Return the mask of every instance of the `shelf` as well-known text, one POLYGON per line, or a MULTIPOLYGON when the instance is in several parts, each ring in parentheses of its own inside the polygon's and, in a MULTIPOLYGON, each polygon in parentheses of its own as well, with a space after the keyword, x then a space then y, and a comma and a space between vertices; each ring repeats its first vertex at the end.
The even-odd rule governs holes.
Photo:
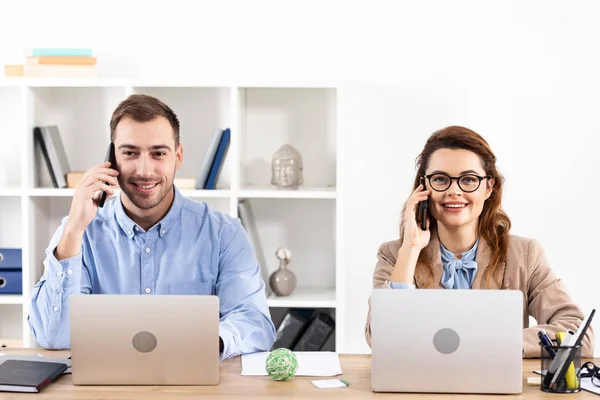
POLYGON ((0 77, 0 87, 137 87, 141 88, 146 87, 229 87, 252 88, 268 88, 272 87, 289 88, 337 88, 340 84, 339 80, 321 79, 301 79, 293 80, 287 79, 283 80, 279 79, 244 79, 234 80, 230 79, 224 80, 214 79, 210 80, 202 79, 179 79, 175 78, 161 79, 115 78, 100 77, 94 78, 35 78, 13 77, 12 78, 0 77))
POLYGON ((336 308, 336 298, 335 289, 329 288, 298 288, 289 296, 283 297, 279 297, 272 293, 267 300, 268 307, 301 308, 336 308))
MULTIPOLYGON (((335 188, 300 188, 297 190, 279 190, 266 187, 262 188, 245 189, 235 192, 239 198, 244 198, 248 199, 257 198, 306 199, 335 199, 337 195, 335 188)), ((75 190, 74 188, 36 188, 27 190, 27 194, 32 197, 73 197, 75 190)), ((180 189, 181 193, 186 197, 199 198, 228 198, 232 196, 232 191, 224 189, 220 190, 202 190, 180 189)), ((22 190, 18 189, 4 189, 0 191, 0 196, 20 196, 22 190)), ((120 192, 117 188, 115 195, 120 192)))
POLYGON ((0 295, 0 305, 23 304, 23 296, 21 295, 16 295, 6 294, 4 295, 0 295))
POLYGON ((0 87, 123 87, 127 86, 130 81, 122 79, 96 78, 5 78, 0 80, 0 87))
POLYGON ((15 188, 0 188, 0 197, 20 196, 21 196, 22 192, 21 189, 15 188))
MULTIPOLYGON (((270 296, 266 301, 274 314, 293 308, 325 309, 337 315, 344 315, 343 280, 338 278, 341 240, 339 236, 340 164, 339 153, 342 149, 338 125, 342 109, 339 105, 340 82, 299 79, 223 79, 205 74, 199 77, 133 78, 122 77, 74 78, 0 78, 0 104, 1 108, 0 131, 5 151, 0 154, 0 219, 6 224, 0 224, 0 246, 21 247, 27 259, 23 271, 23 295, 0 295, 0 321, 8 321, 9 329, 0 329, 0 337, 19 341, 26 347, 37 346, 26 320, 32 288, 44 271, 43 261, 49 241, 68 213, 76 188, 55 188, 47 165, 33 137, 28 134, 34 126, 57 125, 71 171, 86 171, 104 159, 110 135, 108 124, 113 111, 129 94, 148 94, 162 100, 172 108, 180 122, 180 139, 185 148, 185 161, 176 173, 175 184, 183 196, 208 206, 233 218, 239 217, 239 202, 246 200, 252 211, 258 246, 267 257, 263 257, 266 270, 273 271, 278 267, 275 252, 279 246, 288 246, 294 255, 292 263, 300 285, 292 295, 284 297, 270 296), (281 190, 271 183, 273 153, 284 144, 291 144, 301 153, 304 165, 302 186, 295 190, 281 190), (225 158, 216 190, 195 189, 195 184, 212 140, 215 127, 231 129, 231 145, 225 158)), ((342 329, 337 329, 336 340, 346 337, 342 329)), ((115 193, 110 200, 118 199, 121 189, 113 188, 115 193)))
POLYGON ((28 195, 34 197, 73 197, 75 190, 74 188, 69 189, 49 188, 35 188, 33 189, 29 189, 27 192, 28 195))
POLYGON ((195 198, 228 198, 232 195, 230 190, 197 190, 183 189, 179 191, 183 194, 183 196, 195 198))
MULTIPOLYGON (((27 190, 28 195, 32 197, 73 197, 75 190, 74 188, 36 188, 27 190)), ((193 190, 183 189, 185 190, 180 190, 183 195, 187 197, 200 198, 229 198, 232 193, 228 190, 193 190)), ((116 189, 115 192, 115 196, 118 195, 120 190, 116 189)), ((0 190, 0 195, 3 193, 0 190)))
POLYGON ((23 340, 18 338, 0 338, 0 347, 11 348, 19 349, 23 347, 23 340))
POLYGON ((335 199, 337 196, 336 189, 332 187, 304 187, 300 186, 297 190, 279 190, 274 187, 248 187, 239 191, 239 198, 274 198, 297 199, 335 199))

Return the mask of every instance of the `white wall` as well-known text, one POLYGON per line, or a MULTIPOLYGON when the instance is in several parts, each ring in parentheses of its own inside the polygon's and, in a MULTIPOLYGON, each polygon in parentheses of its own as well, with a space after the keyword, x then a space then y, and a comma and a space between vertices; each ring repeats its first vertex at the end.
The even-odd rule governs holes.
MULTIPOLYGON (((448 124, 464 124, 485 136, 495 150, 508 183, 504 204, 514 224, 514 233, 540 239, 552 265, 587 312, 599 304, 600 263, 595 251, 599 237, 596 228, 600 220, 596 163, 599 145, 600 57, 598 50, 600 3, 593 1, 421 1, 417 2, 275 1, 207 1, 199 2, 167 1, 42 2, 36 1, 4 4, 0 19, 0 63, 22 61, 22 47, 47 46, 93 46, 106 74, 125 73, 146 76, 196 76, 254 78, 339 78, 358 82, 346 100, 349 130, 345 134, 350 155, 344 176, 347 262, 346 351, 368 351, 362 333, 377 245, 396 236, 399 210, 409 190, 414 171, 414 160, 429 133, 448 124), (83 11, 83 3, 103 8, 83 11)), ((600 317, 593 324, 600 333, 600 317)))

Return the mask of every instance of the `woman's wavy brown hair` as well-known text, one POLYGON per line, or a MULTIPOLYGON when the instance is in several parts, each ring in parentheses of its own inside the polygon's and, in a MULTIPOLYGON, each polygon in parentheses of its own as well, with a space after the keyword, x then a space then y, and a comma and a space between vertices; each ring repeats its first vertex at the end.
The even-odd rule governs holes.
MULTIPOLYGON (((508 246, 511 223, 507 215, 501 208, 501 203, 504 177, 496 169, 496 158, 489 145, 479 134, 467 128, 459 126, 450 126, 432 133, 416 160, 417 173, 413 185, 413 190, 419 186, 421 177, 425 174, 431 155, 439 149, 462 149, 471 151, 477 154, 482 161, 485 174, 495 179, 491 196, 485 201, 478 225, 479 236, 488 244, 491 250, 490 263, 484 274, 484 281, 488 289, 492 287, 491 281, 492 277, 497 288, 502 288, 502 278, 497 271, 500 266, 505 260, 508 246)), ((433 266, 429 263, 427 286, 433 276, 433 266)), ((400 226, 400 240, 403 240, 404 228, 404 217, 400 226)), ((434 217, 430 215, 431 228, 438 226, 434 217)), ((402 214, 406 213, 406 204, 404 204, 402 214)))

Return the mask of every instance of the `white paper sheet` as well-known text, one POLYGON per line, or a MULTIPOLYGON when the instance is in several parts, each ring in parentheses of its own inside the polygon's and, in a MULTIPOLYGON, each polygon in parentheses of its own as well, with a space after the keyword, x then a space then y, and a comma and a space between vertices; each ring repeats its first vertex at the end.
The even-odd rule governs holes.
POLYGON ((322 389, 323 388, 343 388, 348 386, 347 382, 343 380, 337 379, 328 379, 326 380, 312 380, 311 382, 317 387, 322 389))
MULTIPOLYGON (((599 387, 595 385, 591 382, 591 378, 581 378, 581 384, 580 382, 581 389, 585 390, 592 393, 600 395, 600 387, 599 387)), ((547 370, 534 370, 533 372, 540 375, 545 375, 546 371, 547 370)))
MULTIPOLYGON (((342 371, 339 359, 338 354, 334 352, 327 352, 318 351, 314 352, 294 352, 297 358, 298 366, 295 376, 332 376, 341 375, 342 371)), ((268 376, 265 364, 269 352, 259 352, 257 353, 242 355, 242 370, 241 375, 250 376, 268 376)))

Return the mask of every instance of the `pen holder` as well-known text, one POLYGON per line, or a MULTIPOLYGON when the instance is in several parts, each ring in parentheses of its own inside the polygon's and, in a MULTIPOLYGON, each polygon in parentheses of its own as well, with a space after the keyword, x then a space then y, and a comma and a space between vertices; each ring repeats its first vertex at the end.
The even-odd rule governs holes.
POLYGON ((581 365, 581 344, 574 346, 558 346, 554 340, 553 345, 549 346, 540 343, 541 349, 541 369, 544 376, 542 376, 540 389, 545 392, 558 393, 576 393, 581 391, 579 372, 581 365), (559 361, 566 360, 569 359, 569 364, 564 374, 560 374, 564 362, 559 361), (549 374, 548 371, 555 371, 549 374))

